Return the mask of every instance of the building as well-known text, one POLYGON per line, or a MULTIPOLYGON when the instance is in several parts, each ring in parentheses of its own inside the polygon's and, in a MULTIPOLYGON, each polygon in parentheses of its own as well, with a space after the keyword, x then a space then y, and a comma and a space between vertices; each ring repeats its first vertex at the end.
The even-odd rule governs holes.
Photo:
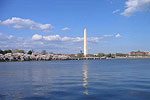
POLYGON ((85 27, 84 32, 84 56, 86 57, 88 53, 88 52, 87 39, 87 31, 85 27))
POLYGON ((149 56, 150 54, 149 52, 143 52, 139 51, 135 52, 134 51, 129 54, 132 56, 149 56))

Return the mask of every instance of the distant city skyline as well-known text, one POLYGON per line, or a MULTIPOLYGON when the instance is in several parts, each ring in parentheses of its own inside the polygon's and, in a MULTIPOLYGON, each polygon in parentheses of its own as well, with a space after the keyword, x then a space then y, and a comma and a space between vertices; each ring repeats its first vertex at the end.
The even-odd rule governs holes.
POLYGON ((43 50, 47 50, 48 52, 63 53, 79 53, 81 49, 84 52, 83 46, 84 36, 84 28, 87 28, 88 32, 87 36, 88 46, 88 53, 96 54, 100 52, 107 53, 118 53, 116 52, 127 53, 138 50, 145 51, 150 51, 149 41, 150 33, 150 10, 149 12, 150 4, 150 0, 88 0, 43 0, 45 1, 39 0, 1 0, 0 3, 0 49, 19 49, 39 51, 43 50))

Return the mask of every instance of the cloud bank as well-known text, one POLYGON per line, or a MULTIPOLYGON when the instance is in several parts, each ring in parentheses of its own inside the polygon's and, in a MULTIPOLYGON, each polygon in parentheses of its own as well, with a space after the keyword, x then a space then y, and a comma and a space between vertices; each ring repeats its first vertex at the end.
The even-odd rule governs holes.
POLYGON ((0 25, 9 26, 7 27, 19 28, 17 29, 22 28, 28 28, 32 30, 40 30, 47 33, 47 32, 51 32, 53 30, 53 26, 50 24, 41 24, 29 19, 24 19, 16 17, 12 17, 11 19, 3 20, 5 21, 0 21, 0 25))
MULTIPOLYGON (((44 36, 37 34, 36 34, 32 36, 32 40, 42 40, 49 41, 53 41, 66 42, 66 41, 74 43, 81 42, 83 42, 84 38, 82 37, 62 37, 59 35, 52 35, 44 36)), ((88 40, 88 42, 96 42, 94 43, 99 42, 99 38, 97 37, 90 37, 86 40, 88 40)))
MULTIPOLYGON (((0 34, 0 49, 23 49, 27 50, 31 49, 38 50, 47 49, 51 49, 57 51, 61 50, 62 49, 66 49, 66 50, 78 48, 76 47, 81 46, 83 45, 83 37, 62 37, 59 35, 53 35, 43 36, 38 34, 34 34, 31 38, 26 39, 19 37, 18 37, 11 35, 5 35, 1 33, 0 34)), ((91 43, 97 43, 99 42, 99 38, 97 37, 90 37, 89 39, 88 37, 88 42, 91 43)), ((69 50, 71 51, 73 50, 69 50)))
MULTIPOLYGON (((80 49, 81 51, 81 47, 83 47, 83 43, 84 39, 83 37, 69 37, 65 36, 63 37, 57 34, 55 35, 47 35, 35 34, 29 38, 25 38, 27 39, 21 37, 17 37, 12 35, 7 35, 0 33, 0 49, 20 49, 29 50, 33 49, 34 50, 39 51, 43 50, 52 51, 56 53, 77 53, 80 49)), ((119 38, 120 36, 120 34, 115 34, 111 35, 104 35, 100 37, 89 37, 87 38, 89 46, 90 47, 91 47, 96 44, 98 46, 99 44, 104 42, 106 38, 119 38)))
POLYGON ((129 1, 125 2, 126 6, 126 10, 125 8, 124 12, 121 13, 121 15, 129 17, 133 15, 135 13, 140 11, 144 11, 145 9, 149 9, 150 7, 150 0, 127 0, 129 1))

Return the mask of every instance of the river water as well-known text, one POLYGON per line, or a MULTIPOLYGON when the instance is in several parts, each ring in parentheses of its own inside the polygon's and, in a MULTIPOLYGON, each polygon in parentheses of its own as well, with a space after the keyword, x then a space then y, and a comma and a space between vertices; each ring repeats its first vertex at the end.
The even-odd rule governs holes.
POLYGON ((0 100, 150 100, 150 59, 124 59, 120 60, 115 59, 113 60, 82 60, 76 61, 78 60, 58 61, 51 61, 19 62, 0 62, 0 100))

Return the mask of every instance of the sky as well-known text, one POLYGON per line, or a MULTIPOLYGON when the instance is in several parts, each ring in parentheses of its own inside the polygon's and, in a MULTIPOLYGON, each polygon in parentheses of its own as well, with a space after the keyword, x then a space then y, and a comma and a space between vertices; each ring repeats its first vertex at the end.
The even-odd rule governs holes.
POLYGON ((49 52, 70 54, 73 53, 79 53, 83 48, 83 36, 84 28, 88 29, 87 30, 88 42, 88 52, 94 54, 101 53, 99 52, 108 53, 127 53, 138 50, 145 51, 150 51, 149 41, 150 33, 150 0, 0 0, 0 49, 23 49, 27 51, 32 50, 39 52, 42 50, 46 50, 49 52))

